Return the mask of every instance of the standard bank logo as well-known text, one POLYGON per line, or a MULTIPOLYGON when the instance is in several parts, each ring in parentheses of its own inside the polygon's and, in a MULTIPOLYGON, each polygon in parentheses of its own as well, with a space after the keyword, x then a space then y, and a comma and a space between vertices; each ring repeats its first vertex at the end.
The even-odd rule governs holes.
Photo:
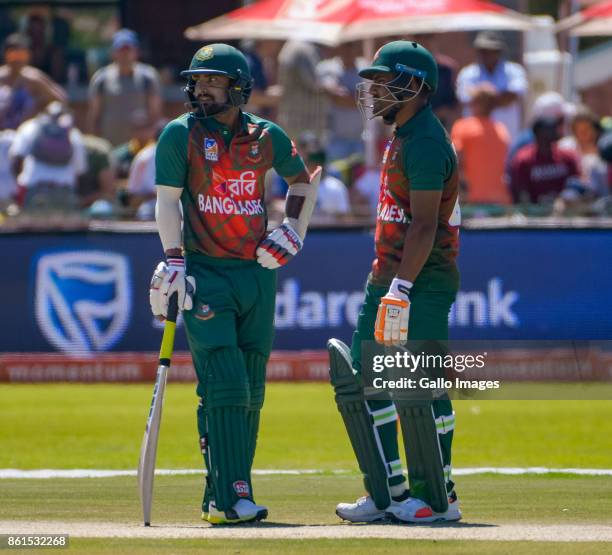
POLYGON ((131 308, 131 288, 127 258, 120 254, 97 251, 80 250, 46 254, 40 257, 36 266, 35 289, 35 313, 38 324, 45 338, 58 349, 67 353, 80 354, 108 350, 121 338, 128 322, 131 308))

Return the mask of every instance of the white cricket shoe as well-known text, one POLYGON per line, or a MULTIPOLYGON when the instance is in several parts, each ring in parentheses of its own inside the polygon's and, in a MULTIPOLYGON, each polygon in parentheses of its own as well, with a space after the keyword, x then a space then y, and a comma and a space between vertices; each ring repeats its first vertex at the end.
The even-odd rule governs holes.
POLYGON ((224 511, 218 510, 215 505, 214 501, 210 502, 207 519, 210 524, 234 524, 257 521, 265 519, 268 515, 268 511, 267 507, 257 505, 251 501, 246 499, 239 499, 231 509, 224 511))
POLYGON ((454 491, 449 496, 449 505, 447 511, 443 513, 435 513, 428 504, 419 499, 413 498, 409 498, 402 502, 398 503, 393 503, 386 511, 386 516, 392 520, 409 523, 428 523, 440 521, 459 521, 462 517, 458 500, 454 491))
POLYGON ((376 506, 372 498, 369 495, 361 497, 354 503, 339 503, 336 508, 336 514, 344 520, 352 522, 373 522, 382 520, 386 517, 385 510, 379 510, 376 506))

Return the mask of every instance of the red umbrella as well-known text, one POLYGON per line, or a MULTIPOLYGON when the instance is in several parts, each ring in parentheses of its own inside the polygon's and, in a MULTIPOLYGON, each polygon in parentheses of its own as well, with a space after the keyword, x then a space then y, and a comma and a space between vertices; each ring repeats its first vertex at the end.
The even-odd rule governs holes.
POLYGON ((342 42, 398 34, 408 34, 487 29, 510 30, 524 30, 532 28, 531 18, 490 2, 482 0, 262 0, 186 30, 185 35, 192 40, 206 40, 249 38, 254 39, 298 39, 334 45, 342 42))
POLYGON ((602 2, 595 4, 575 14, 560 21, 557 25, 557 31, 564 31, 569 30, 571 35, 576 36, 601 36, 612 35, 612 0, 607 0, 602 2))

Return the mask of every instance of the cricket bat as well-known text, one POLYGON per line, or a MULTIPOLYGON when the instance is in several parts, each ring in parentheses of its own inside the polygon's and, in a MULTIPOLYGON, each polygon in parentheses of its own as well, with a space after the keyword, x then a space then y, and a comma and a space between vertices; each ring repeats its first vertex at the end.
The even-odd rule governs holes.
POLYGON ((156 380, 141 448, 138 469, 138 479, 140 495, 142 505, 144 525, 150 527, 153 495, 153 486, 157 447, 161 422, 163 404, 168 372, 170 367, 173 352, 176 323, 178 311, 177 295, 175 292, 169 300, 168 314, 165 322, 159 358, 156 380))

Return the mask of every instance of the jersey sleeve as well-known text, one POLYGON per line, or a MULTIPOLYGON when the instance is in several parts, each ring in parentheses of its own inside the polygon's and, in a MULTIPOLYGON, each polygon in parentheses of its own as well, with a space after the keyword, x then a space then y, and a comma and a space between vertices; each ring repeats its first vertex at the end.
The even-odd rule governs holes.
POLYGON ((410 183, 411 190, 444 190, 445 182, 452 174, 452 161, 449 150, 438 141, 430 139, 419 139, 404 146, 404 172, 410 183))
POLYGON ((169 123, 164 130, 158 140, 155 157, 155 183, 161 185, 179 187, 184 187, 187 175, 188 165, 188 150, 189 130, 186 122, 177 119, 169 123))
POLYGON ((270 123, 268 127, 272 143, 274 153, 273 158, 273 167, 280 176, 285 177, 293 176, 306 171, 305 165, 294 144, 283 130, 277 125, 270 123))

